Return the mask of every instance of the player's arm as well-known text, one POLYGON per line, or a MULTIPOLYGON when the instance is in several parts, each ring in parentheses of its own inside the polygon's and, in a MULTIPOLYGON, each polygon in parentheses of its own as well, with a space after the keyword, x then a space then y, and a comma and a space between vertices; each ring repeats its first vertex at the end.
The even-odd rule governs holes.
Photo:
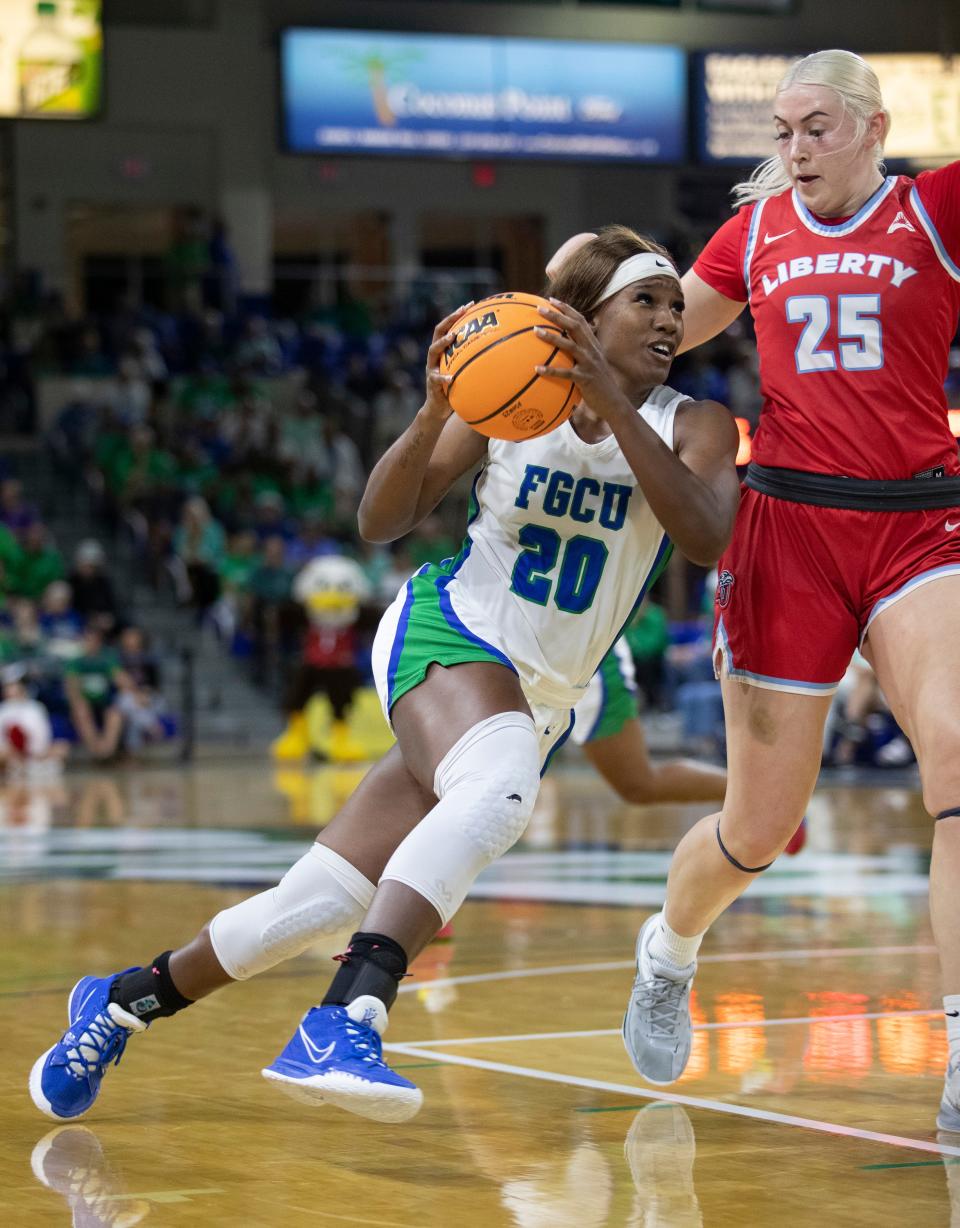
POLYGON ((690 561, 707 567, 715 563, 730 540, 740 489, 734 464, 740 436, 733 418, 725 408, 713 402, 685 404, 677 411, 674 452, 639 413, 621 389, 588 321, 570 306, 551 300, 551 308, 540 308, 541 314, 564 330, 565 335, 551 340, 575 361, 570 372, 537 367, 537 372, 555 378, 574 379, 591 411, 608 423, 656 518, 677 547, 690 561))
POLYGON ((479 463, 487 451, 487 440, 453 415, 445 392, 449 377, 440 374, 439 367, 440 356, 453 337, 453 326, 467 308, 460 308, 437 325, 427 357, 425 401, 408 427, 377 462, 368 479, 358 512, 359 531, 364 540, 380 543, 396 540, 412 530, 435 508, 456 480, 479 463))
POLYGON ((625 409, 607 418, 653 512, 676 547, 688 560, 704 567, 715 564, 730 541, 739 500, 739 481, 735 465, 739 435, 734 419, 724 406, 711 402, 684 403, 678 408, 675 423, 675 451, 673 451, 625 399, 625 409))
POLYGON ((954 269, 960 267, 960 159, 933 170, 921 172, 915 180, 916 192, 954 269))
POLYGON ((745 301, 732 300, 715 289, 702 279, 694 270, 690 269, 681 279, 685 303, 684 314, 684 338, 677 352, 683 353, 710 340, 725 330, 741 313, 746 305, 745 301))

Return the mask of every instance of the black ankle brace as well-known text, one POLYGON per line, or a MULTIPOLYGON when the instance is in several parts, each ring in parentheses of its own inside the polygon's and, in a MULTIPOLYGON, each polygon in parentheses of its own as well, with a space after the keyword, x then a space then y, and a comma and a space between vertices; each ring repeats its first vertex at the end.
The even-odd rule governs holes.
POLYGON ((336 957, 340 966, 321 1005, 347 1005, 362 995, 371 995, 380 999, 389 1010, 396 998, 399 983, 406 974, 407 964, 406 954, 400 945, 386 935, 358 932, 352 936, 349 947, 344 954, 336 957))
POLYGON ((960 817, 960 807, 956 807, 942 811, 935 816, 935 821, 939 821, 951 817, 960 817))
POLYGON ((753 874, 763 872, 773 864, 773 862, 756 867, 748 867, 739 862, 729 851, 724 844, 720 834, 720 821, 718 817, 716 828, 716 836, 720 849, 724 856, 735 868, 744 873, 753 874))
POLYGON ((146 1022, 162 1017, 169 1017, 192 1004, 192 1000, 185 998, 176 987, 169 972, 169 958, 173 951, 167 951, 155 958, 150 966, 123 974, 115 980, 110 990, 109 1001, 117 1003, 125 1010, 146 1022))

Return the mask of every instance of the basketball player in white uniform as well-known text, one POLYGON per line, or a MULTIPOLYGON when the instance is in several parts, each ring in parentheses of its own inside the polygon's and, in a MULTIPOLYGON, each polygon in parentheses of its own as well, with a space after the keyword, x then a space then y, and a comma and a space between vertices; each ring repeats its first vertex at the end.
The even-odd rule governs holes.
POLYGON ((731 535, 740 493, 734 461, 739 436, 731 415, 715 402, 695 403, 662 385, 684 331, 678 273, 664 250, 622 227, 609 227, 564 264, 552 286, 555 297, 543 320, 566 331, 553 341, 573 359, 572 370, 549 377, 574 379, 583 400, 569 421, 545 437, 517 444, 486 440, 451 414, 438 361, 453 338, 459 311, 439 324, 428 354, 426 404, 371 473, 358 518, 367 540, 390 541, 414 529, 463 473, 479 468, 465 544, 456 559, 423 568, 407 583, 382 621, 374 647, 374 677, 398 743, 368 775, 339 815, 276 888, 221 912, 189 946, 109 977, 84 976, 69 996, 69 1031, 35 1063, 29 1084, 35 1104, 52 1117, 80 1116, 94 1103, 107 1063, 119 1056, 129 1035, 232 980, 250 977, 298 953, 326 933, 358 925, 323 1004, 308 1011, 287 1047, 263 1074, 300 1098, 328 1101, 378 1120, 403 1121, 420 1109, 421 1092, 382 1062, 380 1038, 406 966, 458 908, 478 874, 521 837, 536 799, 541 771, 572 727, 572 709, 643 595, 671 543, 698 564, 713 565, 731 535))

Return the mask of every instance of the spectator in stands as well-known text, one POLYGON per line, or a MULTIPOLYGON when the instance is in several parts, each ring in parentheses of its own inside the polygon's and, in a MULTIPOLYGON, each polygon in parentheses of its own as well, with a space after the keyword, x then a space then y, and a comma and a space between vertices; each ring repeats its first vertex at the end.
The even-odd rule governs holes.
POLYGON ((366 483, 366 475, 358 446, 344 431, 340 422, 328 416, 323 422, 322 429, 323 442, 328 459, 333 487, 338 518, 345 519, 354 517, 366 483))
MULTIPOLYGON (((288 486, 288 503, 294 515, 302 519, 308 516, 333 519, 336 511, 334 487, 329 474, 312 467, 301 472, 288 486)), ((357 502, 349 508, 348 517, 352 530, 355 526, 355 521, 357 502)))
POLYGON ((51 656, 62 659, 69 659, 79 654, 82 649, 82 641, 84 620, 73 605, 73 596, 70 583, 58 579, 46 587, 40 601, 38 622, 43 639, 44 649, 51 656))
POLYGON ((118 368, 116 386, 112 395, 112 403, 120 420, 131 427, 145 424, 147 419, 151 403, 151 388, 141 369, 141 364, 136 353, 127 352, 121 358, 118 368))
POLYGON ((22 666, 8 666, 0 674, 0 765, 9 776, 35 776, 38 771, 49 770, 59 771, 69 752, 69 743, 54 738, 50 717, 45 706, 29 695, 22 666))
POLYGON ((73 568, 68 578, 72 594, 73 608, 85 624, 93 620, 109 635, 118 623, 119 609, 112 582, 105 569, 106 558, 103 548, 99 542, 93 539, 85 539, 79 543, 74 553, 73 568))
POLYGON ((279 456, 298 470, 312 469, 329 470, 332 462, 324 437, 324 424, 315 394, 307 389, 299 393, 290 412, 284 416, 280 430, 279 456))
POLYGON ((206 500, 195 495, 184 503, 179 524, 174 533, 173 541, 174 555, 173 566, 178 596, 182 602, 192 604, 200 618, 217 599, 220 586, 219 577, 225 546, 225 533, 219 522, 213 518, 206 500))
POLYGON ((14 597, 9 604, 10 629, 11 633, 8 650, 5 655, 9 661, 27 661, 41 658, 44 652, 42 631, 39 622, 37 607, 34 601, 23 597, 14 597))
POLYGON ((290 598, 292 588, 293 572, 286 560, 287 542, 280 534, 265 538, 260 562, 250 575, 249 590, 259 602, 271 606, 279 606, 290 598))
POLYGON ((282 536, 277 535, 267 538, 263 545, 261 561, 250 576, 249 589, 251 596, 251 623, 254 641, 254 656, 259 681, 266 681, 268 666, 294 651, 304 621, 300 606, 292 599, 293 572, 286 562, 286 541, 282 536))
POLYGON ((24 499, 22 482, 18 478, 9 477, 0 482, 0 523, 13 533, 15 537, 20 538, 39 520, 39 513, 36 507, 24 499))
POLYGON ((0 522, 0 591, 8 591, 9 585, 9 576, 16 567, 21 551, 19 544, 13 532, 4 524, 0 522))
POLYGON ((96 757, 103 757, 103 744, 102 731, 107 710, 113 701, 115 692, 115 676, 119 663, 117 654, 106 646, 102 631, 94 624, 88 624, 84 631, 81 654, 65 664, 64 671, 64 686, 72 724, 83 746, 96 757))
POLYGON ((385 385, 381 373, 373 368, 367 353, 355 350, 348 357, 346 374, 343 384, 345 390, 360 401, 370 404, 385 385))
POLYGON ((148 650, 145 635, 139 626, 129 625, 120 634, 117 666, 113 674, 114 698, 105 711, 98 752, 100 758, 111 758, 121 749, 135 753, 147 744, 161 741, 168 735, 164 719, 166 708, 160 689, 160 671, 156 660, 148 650))
POLYGON ((372 461, 377 460, 391 443, 403 432, 413 419, 421 404, 422 396, 418 386, 409 372, 395 361, 387 375, 385 387, 377 393, 372 403, 373 417, 373 438, 372 461))
POLYGON ((190 418, 218 418, 232 405, 234 400, 228 380, 216 370, 215 362, 209 357, 202 358, 195 371, 188 373, 181 385, 176 401, 176 406, 190 418))
POLYGON ((129 353, 132 359, 136 360, 141 378, 151 385, 157 385, 167 380, 169 373, 167 362, 157 346, 156 336, 149 328, 139 327, 134 332, 129 353))
POLYGON ((39 598, 50 583, 65 576, 62 557, 50 540, 46 526, 35 520, 23 533, 20 556, 9 566, 8 579, 11 592, 34 599, 39 598))
POLYGON ((331 534, 324 512, 317 508, 308 510, 303 514, 298 533, 286 544, 286 563, 293 571, 297 571, 314 558, 326 555, 342 554, 340 543, 331 534))
POLYGON ((122 508, 135 507, 149 514, 157 504, 166 500, 175 488, 177 472, 175 459, 171 453, 158 445, 154 429, 145 425, 138 425, 130 432, 126 445, 114 461, 111 486, 122 508))
POLYGON ((261 316, 250 316, 245 323, 242 337, 235 353, 235 358, 239 367, 266 376, 278 374, 283 366, 281 349, 276 339, 272 334, 267 320, 261 316))
POLYGON ((279 537, 285 542, 293 538, 295 531, 293 526, 286 516, 285 502, 280 492, 274 489, 262 489, 255 498, 255 517, 253 529, 261 545, 265 545, 269 538, 279 537))

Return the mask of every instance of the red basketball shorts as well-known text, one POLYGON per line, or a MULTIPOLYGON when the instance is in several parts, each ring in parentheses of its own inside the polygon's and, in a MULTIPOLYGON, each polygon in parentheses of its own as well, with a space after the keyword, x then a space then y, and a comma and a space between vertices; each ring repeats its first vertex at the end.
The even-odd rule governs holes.
POLYGON ((730 675, 769 689, 801 693, 831 693, 838 687, 853 653, 877 615, 917 587, 946 574, 960 574, 960 509, 883 512, 818 507, 770 497, 744 486, 732 541, 720 562, 715 608, 714 653, 730 675))

